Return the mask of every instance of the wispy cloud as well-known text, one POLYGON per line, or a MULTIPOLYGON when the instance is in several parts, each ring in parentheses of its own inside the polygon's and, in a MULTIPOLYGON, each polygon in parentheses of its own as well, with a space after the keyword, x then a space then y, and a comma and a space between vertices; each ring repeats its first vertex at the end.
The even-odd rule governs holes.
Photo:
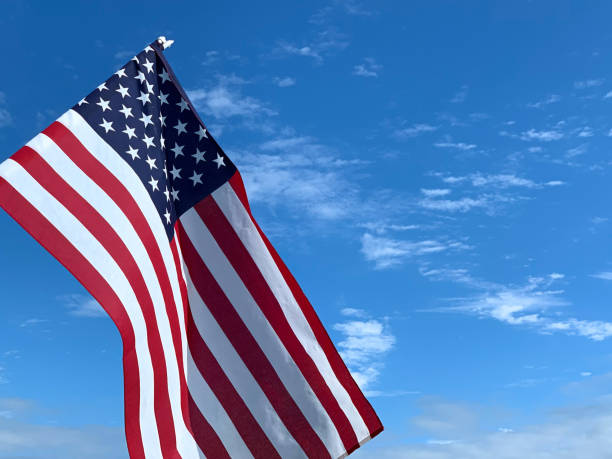
POLYGON ((601 86, 605 81, 605 79, 601 78, 597 79, 591 79, 579 81, 574 82, 574 87, 577 89, 583 89, 601 86))
POLYGON ((468 87, 469 86, 465 85, 461 87, 461 89, 451 98, 450 102, 453 103, 461 103, 465 101, 467 97, 468 91, 468 87))
POLYGON ((466 151, 474 149, 478 146, 474 144, 470 144, 462 142, 438 142, 433 144, 435 145, 433 146, 440 148, 458 149, 459 150, 466 151))
POLYGON ((446 176, 440 175, 443 182, 449 184, 454 184, 467 182, 476 187, 483 187, 503 189, 514 187, 525 188, 541 188, 545 186, 559 186, 565 183, 559 180, 553 180, 541 183, 536 182, 530 179, 518 176, 514 174, 485 174, 477 172, 463 176, 446 176))
POLYGON ((375 59, 367 57, 369 58, 365 58, 363 63, 354 66, 352 74, 357 76, 368 77, 378 77, 378 74, 382 67, 381 65, 376 63, 375 59))
POLYGON ((397 129, 393 132, 394 137, 401 139, 409 137, 415 137, 420 135, 424 133, 436 131, 439 127, 426 124, 422 123, 418 123, 408 127, 397 129))
POLYGON ((382 358, 395 346, 396 340, 385 319, 366 319, 365 311, 345 308, 342 313, 349 317, 358 317, 362 320, 351 319, 335 324, 332 328, 342 334, 342 338, 337 344, 341 355, 359 386, 367 393, 376 382, 384 365, 382 358), (359 316, 355 316, 355 311, 359 311, 359 316))
POLYGON ((282 88, 287 87, 293 86, 296 84, 296 80, 294 78, 290 77, 275 77, 274 82, 277 86, 282 88))
POLYGON ((548 142, 562 139, 565 135, 563 133, 557 130, 536 130, 532 128, 520 134, 520 139, 526 141, 541 141, 548 142))
POLYGON ((467 244, 457 241, 422 240, 418 241, 395 239, 390 237, 386 237, 365 233, 361 239, 361 251, 366 260, 374 263, 376 269, 386 269, 403 263, 412 258, 452 250, 465 250, 471 248, 467 244))
POLYGON ((309 43, 304 45, 297 45, 293 43, 285 41, 280 41, 273 54, 280 55, 291 55, 312 58, 315 62, 319 64, 323 62, 324 58, 337 52, 344 50, 349 44, 347 37, 343 34, 338 32, 330 28, 316 34, 315 38, 309 43))
POLYGON ((532 108, 536 108, 536 109, 544 107, 544 106, 559 102, 561 99, 560 95, 552 94, 546 98, 537 102, 527 104, 528 107, 532 108))
POLYGON ((241 94, 241 86, 247 82, 235 76, 219 76, 216 84, 206 88, 198 88, 187 91, 190 98, 197 110, 201 110, 206 116, 211 115, 215 118, 223 120, 228 118, 237 117, 245 117, 250 118, 262 115, 270 116, 277 114, 259 100, 249 96, 245 96, 241 94))
POLYGON ((0 128, 5 127, 11 125, 13 121, 12 117, 10 113, 6 107, 6 97, 4 93, 0 91, 0 128))
POLYGON ((106 313, 95 299, 89 296, 87 296, 78 294, 62 295, 58 299, 64 303, 65 307, 69 310, 69 314, 79 317, 89 317, 93 318, 102 317, 107 317, 106 313))
POLYGON ((526 284, 521 286, 508 286, 499 284, 482 282, 470 276, 467 272, 458 274, 450 272, 430 270, 421 272, 425 276, 437 280, 446 280, 454 282, 459 282, 483 291, 473 296, 448 300, 454 302, 454 306, 444 307, 434 310, 440 312, 451 312, 468 314, 493 319, 510 325, 530 327, 543 334, 561 333, 569 335, 582 336, 595 341, 600 341, 612 336, 612 322, 593 320, 583 320, 571 317, 565 318, 559 314, 559 307, 569 306, 570 302, 563 298, 564 289, 551 288, 554 283, 561 281, 566 277, 562 274, 557 273, 536 277, 529 277, 526 284))
POLYGON ((23 328, 35 326, 40 324, 48 322, 46 319, 34 318, 30 318, 20 323, 19 327, 23 328))
MULTIPOLYGON (((421 439, 396 446, 382 445, 375 450, 375 457, 382 459, 408 458, 415 459, 511 459, 527 457, 531 459, 548 459, 603 458, 608 456, 611 447, 612 401, 610 396, 603 396, 586 405, 555 407, 537 424, 510 427, 504 424, 508 422, 507 415, 500 413, 500 409, 449 401, 425 396, 419 404, 420 413, 409 420, 412 426, 421 430, 421 439), (488 426, 503 423, 503 427, 492 429, 488 426)), ((371 452, 358 450, 354 453, 356 458, 373 457, 371 452)))

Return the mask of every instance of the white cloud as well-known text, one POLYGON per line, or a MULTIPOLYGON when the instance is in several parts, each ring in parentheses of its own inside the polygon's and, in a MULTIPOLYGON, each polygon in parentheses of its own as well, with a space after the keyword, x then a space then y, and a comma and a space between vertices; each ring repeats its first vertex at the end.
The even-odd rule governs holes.
POLYGON ((273 80, 277 86, 282 88, 287 87, 293 86, 296 84, 296 80, 294 78, 290 77, 277 77, 273 80))
POLYGON ((83 426, 67 426, 55 425, 51 422, 40 422, 39 418, 43 412, 48 418, 48 410, 42 410, 32 401, 15 398, 2 398, 0 402, 0 456, 5 457, 68 457, 85 457, 94 459, 111 458, 128 458, 124 432, 121 427, 100 426, 95 425, 83 426), (29 419, 36 418, 35 422, 29 419))
POLYGON ((341 309, 340 313, 345 316, 352 317, 363 318, 367 316, 367 315, 366 311, 362 309, 350 308, 344 308, 342 309, 341 309))
POLYGON ((393 135, 398 138, 415 137, 423 133, 436 131, 439 127, 427 124, 419 123, 420 124, 415 124, 410 127, 398 129, 393 132, 393 135))
POLYGON ((579 129, 577 136, 582 138, 586 138, 594 136, 594 133, 592 128, 588 126, 586 126, 579 129))
POLYGON ((0 128, 5 127, 11 125, 13 121, 12 117, 10 113, 6 107, 6 98, 4 93, 0 91, 0 128))
POLYGON ((473 187, 483 187, 503 189, 512 187, 533 188, 540 188, 544 186, 559 186, 564 184, 564 182, 557 180, 548 181, 543 183, 538 183, 530 179, 517 176, 513 174, 484 174, 477 172, 464 176, 445 176, 440 173, 434 174, 441 178, 443 182, 453 185, 459 183, 469 182, 473 187))
POLYGON ((387 237, 376 236, 366 232, 361 239, 361 251, 367 261, 375 262, 375 269, 384 269, 401 264, 411 258, 452 250, 465 250, 471 248, 463 243, 455 241, 446 241, 442 242, 434 240, 411 241, 395 239, 387 237))
POLYGON ((532 128, 527 131, 524 131, 520 136, 521 140, 530 141, 534 140, 548 142, 558 140, 564 137, 563 133, 557 130, 543 130, 539 131, 532 128))
POLYGON ((464 151, 471 150, 477 147, 478 146, 474 144, 470 144, 462 142, 438 142, 433 144, 435 145, 433 146, 440 148, 446 148, 463 150, 464 151))
POLYGON ((267 107, 260 101, 252 97, 241 95, 240 87, 245 81, 233 76, 221 76, 216 84, 208 88, 200 88, 187 91, 189 97, 197 110, 201 110, 206 116, 211 115, 218 119, 225 119, 233 117, 245 117, 250 118, 262 115, 271 116, 277 114, 267 107))
POLYGON ((106 313, 96 300, 92 297, 78 294, 71 294, 69 295, 64 295, 59 297, 59 300, 63 302, 71 315, 79 317, 89 317, 93 318, 102 317, 107 317, 106 313))
POLYGON ((413 425, 422 429, 425 437, 438 437, 443 441, 432 442, 427 440, 391 443, 372 443, 354 453, 355 458, 375 457, 382 459, 542 459, 600 459, 608 457, 612 446, 612 403, 609 395, 586 405, 558 407, 547 414, 542 422, 513 428, 485 429, 487 418, 504 419, 501 415, 489 414, 478 406, 434 400, 422 405, 422 413, 411 419, 413 425), (450 437, 453 441, 444 441, 450 437))
POLYGON ((465 101, 467 97, 468 91, 468 86, 465 85, 461 87, 461 88, 453 97, 450 101, 452 103, 461 103, 465 101))
POLYGON ((424 209, 449 212, 466 212, 474 208, 491 208, 495 201, 494 197, 486 196, 481 196, 474 198, 466 197, 454 200, 444 199, 435 199, 427 198, 420 200, 418 204, 424 209))
POLYGON ((335 324, 333 328, 344 336, 337 344, 341 355, 359 386, 367 393, 378 378, 383 365, 382 358, 394 347, 396 340, 395 336, 390 332, 389 328, 383 321, 375 319, 366 320, 351 320, 335 324))
POLYGON ((592 277, 605 280, 612 280, 612 272, 608 271, 604 271, 592 275, 592 277))
POLYGON ((31 318, 22 322, 19 326, 23 328, 29 327, 48 322, 47 321, 46 319, 32 318, 31 318))
POLYGON ((580 81, 578 81, 574 82, 574 87, 577 89, 583 89, 600 86, 604 83, 605 79, 601 78, 602 79, 591 79, 580 81))
POLYGON ((568 301, 562 298, 563 290, 553 290, 549 288, 552 284, 565 278, 564 274, 554 273, 541 277, 529 277, 527 284, 520 286, 508 286, 492 283, 483 282, 473 278, 466 272, 460 272, 455 275, 451 270, 421 270, 424 276, 437 280, 448 280, 465 284, 485 292, 469 297, 451 300, 457 305, 438 309, 434 311, 464 313, 486 318, 490 318, 511 325, 521 325, 530 327, 543 334, 560 333, 585 337, 594 341, 601 341, 612 336, 612 323, 598 320, 582 320, 575 318, 562 318, 557 310, 559 307, 571 305, 568 301))
POLYGON ((568 158, 570 158, 581 155, 587 152, 588 148, 588 144, 583 144, 576 147, 567 150, 565 156, 568 158))
POLYGON ((451 193, 451 189, 421 189, 421 193, 430 198, 439 197, 447 195, 451 193))
POLYGON ((332 29, 327 29, 319 32, 313 40, 308 44, 300 46, 289 42, 281 41, 275 50, 275 54, 284 55, 292 55, 312 58, 318 64, 322 63, 325 57, 346 48, 349 44, 348 40, 344 34, 339 33, 332 29))
POLYGON ((365 58, 363 63, 354 66, 352 74, 354 75, 366 77, 378 77, 378 72, 382 69, 381 65, 376 63, 376 61, 372 58, 365 58))
POLYGON ((527 104, 528 107, 533 108, 542 108, 543 106, 558 102, 561 100, 561 96, 554 94, 553 94, 544 99, 539 101, 535 103, 531 103, 527 104))

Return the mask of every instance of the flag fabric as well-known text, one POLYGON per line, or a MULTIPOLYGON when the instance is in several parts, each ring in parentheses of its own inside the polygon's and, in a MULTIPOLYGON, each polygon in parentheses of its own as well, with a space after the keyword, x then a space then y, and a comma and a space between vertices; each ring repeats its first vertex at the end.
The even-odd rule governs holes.
POLYGON ((0 206, 58 259, 100 303, 119 329, 123 344, 125 424, 128 449, 131 458, 299 458, 336 458, 345 456, 383 430, 379 419, 353 379, 308 300, 253 217, 239 172, 205 127, 163 55, 163 46, 156 40, 0 166, 0 206))

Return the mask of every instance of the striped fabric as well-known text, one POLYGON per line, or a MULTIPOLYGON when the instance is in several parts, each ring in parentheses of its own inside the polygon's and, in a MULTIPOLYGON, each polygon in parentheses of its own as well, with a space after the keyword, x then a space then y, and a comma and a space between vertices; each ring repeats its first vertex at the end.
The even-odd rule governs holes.
POLYGON ((239 172, 207 132, 156 43, 152 44, 0 166, 0 205, 72 273, 99 302, 118 327, 123 341, 125 400, 125 428, 131 458, 276 458, 342 458, 383 430, 380 421, 351 376, 302 290, 253 218, 239 172))

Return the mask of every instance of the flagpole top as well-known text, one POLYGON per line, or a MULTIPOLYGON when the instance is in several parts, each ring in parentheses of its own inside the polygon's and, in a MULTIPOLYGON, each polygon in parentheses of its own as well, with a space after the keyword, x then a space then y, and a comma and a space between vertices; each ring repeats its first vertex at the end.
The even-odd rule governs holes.
POLYGON ((160 36, 159 38, 158 36, 157 42, 161 45, 164 50, 170 47, 174 42, 174 40, 167 40, 165 36, 160 36))

